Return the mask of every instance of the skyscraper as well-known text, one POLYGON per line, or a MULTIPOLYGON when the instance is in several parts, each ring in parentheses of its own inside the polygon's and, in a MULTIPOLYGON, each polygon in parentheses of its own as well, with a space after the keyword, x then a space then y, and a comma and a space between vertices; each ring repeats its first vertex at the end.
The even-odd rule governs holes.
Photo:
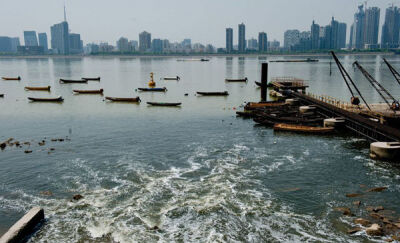
POLYGON ((39 40, 39 46, 42 46, 45 53, 46 52, 48 51, 48 43, 47 34, 45 33, 40 33, 38 34, 39 40))
POLYGON ((4 36, 0 36, 0 53, 7 53, 12 52, 12 42, 10 37, 4 36))
POLYGON ((379 26, 380 14, 380 9, 376 7, 372 7, 365 10, 365 25, 364 40, 364 44, 368 45, 372 45, 376 46, 378 43, 379 26))
POLYGON ((330 32, 331 30, 329 41, 329 45, 328 49, 338 49, 339 43, 339 26, 339 22, 334 19, 334 17, 332 17, 330 27, 330 32))
POLYGON ((66 55, 70 53, 69 40, 69 30, 68 23, 65 21, 58 24, 51 26, 51 46, 53 50, 56 54, 61 54, 66 55))
POLYGON ((244 52, 246 51, 246 45, 245 30, 245 26, 242 22, 242 24, 239 24, 238 27, 239 31, 238 32, 238 51, 243 53, 244 52))
POLYGON ((267 52, 268 47, 268 43, 267 34, 264 32, 260 32, 258 36, 258 51, 261 52, 267 52))
POLYGON ((351 40, 352 40, 351 47, 354 48, 360 49, 364 48, 364 41, 365 21, 365 13, 363 7, 365 6, 361 5, 360 4, 358 8, 359 10, 354 16, 353 30, 351 34, 352 35, 351 40))
POLYGON ((122 37, 117 41, 116 45, 119 52, 128 52, 130 48, 129 47, 129 42, 127 38, 122 37))
POLYGON ((163 51, 163 43, 161 39, 153 39, 152 42, 152 51, 155 53, 162 53, 163 51))
POLYGON ((233 49, 233 29, 231 28, 226 28, 226 52, 228 53, 232 53, 233 49))
POLYGON ((338 30, 338 44, 337 49, 346 48, 346 44, 347 30, 347 24, 345 23, 339 23, 338 30))
POLYGON ((149 51, 151 48, 151 34, 145 31, 143 31, 143 32, 139 34, 139 50, 142 52, 149 51))
POLYGON ((80 36, 80 34, 72 33, 70 33, 69 36, 69 50, 71 54, 79 54, 83 52, 83 48, 82 43, 80 36))
POLYGON ((295 45, 299 43, 300 39, 300 34, 299 30, 286 30, 284 34, 284 48, 288 50, 289 50, 295 46, 295 45))
POLYGON ((248 50, 253 50, 253 51, 258 49, 258 43, 257 39, 253 38, 249 38, 251 39, 247 40, 247 46, 248 50))
POLYGON ((25 46, 38 46, 38 42, 36 32, 34 31, 24 31, 24 38, 25 46))
POLYGON ((311 27, 311 49, 316 50, 320 48, 319 40, 320 38, 320 26, 313 21, 311 27))
POLYGON ((400 18, 400 9, 396 7, 392 6, 388 8, 387 7, 386 12, 385 21, 382 27, 381 44, 382 48, 397 48, 399 45, 399 40, 400 18))
POLYGON ((19 37, 13 37, 15 38, 11 38, 11 46, 12 52, 17 52, 18 46, 20 46, 20 41, 19 37))

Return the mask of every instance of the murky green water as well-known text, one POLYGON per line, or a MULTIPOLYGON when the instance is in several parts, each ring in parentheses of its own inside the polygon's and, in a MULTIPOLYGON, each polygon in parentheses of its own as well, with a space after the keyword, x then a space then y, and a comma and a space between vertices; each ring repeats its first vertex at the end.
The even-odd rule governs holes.
MULTIPOLYGON (((363 205, 382 205, 386 208, 400 212, 400 169, 388 163, 371 161, 368 157, 368 144, 362 139, 349 136, 306 136, 287 133, 274 133, 271 129, 255 126, 252 120, 243 120, 235 117, 235 110, 246 101, 258 101, 260 94, 253 81, 259 79, 261 63, 278 57, 256 57, 236 58, 214 57, 208 62, 177 62, 175 58, 80 58, 0 59, 0 76, 22 76, 22 81, 0 81, 0 92, 7 95, 0 99, 0 141, 12 137, 22 142, 30 141, 32 145, 21 148, 8 147, 0 153, 0 235, 33 206, 44 207, 47 221, 31 242, 75 242, 79 241, 162 242, 176 241, 209 242, 351 241, 360 242, 372 240, 363 233, 351 236, 346 233, 352 225, 352 219, 334 211, 335 207, 351 207, 358 217, 366 214, 365 207, 353 208, 352 201, 361 200, 363 205), (142 104, 120 104, 105 102, 104 97, 95 95, 72 95, 72 89, 104 88, 106 96, 141 96, 142 104), (154 72, 158 87, 168 87, 167 93, 139 93, 134 90, 147 84, 150 72, 154 72), (58 84, 58 78, 79 78, 83 76, 102 76, 101 82, 91 82, 86 85, 58 84), (51 96, 62 95, 65 100, 63 104, 41 104, 28 102, 26 96, 51 96), (346 193, 364 192, 368 187, 389 186, 389 190, 379 193, 368 193, 357 199, 344 197, 346 193), (147 107, 146 101, 182 102, 182 108, 167 108, 147 107), (31 85, 52 85, 52 93, 26 92, 22 87, 31 85), (200 97, 194 95, 196 91, 225 91, 231 94, 227 97, 200 97), (248 84, 226 84, 224 78, 249 77, 248 84), (160 81, 159 77, 180 75, 181 81, 160 81), (74 194, 81 194, 85 197, 77 202, 70 200, 74 194), (66 138, 70 140, 52 143, 51 138, 66 138), (38 142, 44 139, 47 145, 39 146, 38 142), (148 229, 156 225, 161 229, 157 231, 148 229), (43 191, 51 191, 52 195, 43 195, 43 191), (33 150, 29 155, 23 152, 27 149, 33 150)), ((308 80, 311 92, 328 95, 348 100, 350 95, 337 69, 333 63, 333 75, 329 76, 329 57, 320 57, 320 63, 270 63, 269 77, 294 76, 308 80)), ((400 88, 378 56, 346 56, 341 59, 369 101, 380 102, 379 96, 361 76, 351 68, 352 61, 357 60, 399 98, 400 88)), ((389 55, 388 59, 399 69, 400 58, 389 55)))

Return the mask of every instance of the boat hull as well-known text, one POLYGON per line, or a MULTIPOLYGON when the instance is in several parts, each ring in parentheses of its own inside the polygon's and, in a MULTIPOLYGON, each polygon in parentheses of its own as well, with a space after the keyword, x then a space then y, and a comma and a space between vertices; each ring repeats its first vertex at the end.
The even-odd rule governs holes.
POLYGON ((230 94, 226 91, 222 92, 196 92, 197 94, 205 96, 227 96, 230 94))
POLYGON ((74 80, 60 79, 59 82, 62 83, 86 83, 89 81, 87 80, 82 80, 84 79, 80 80, 74 80))
POLYGON ((100 81, 101 78, 99 77, 95 78, 82 78, 82 80, 93 81, 100 81))
POLYGON ((157 106, 179 106, 183 103, 174 103, 158 102, 147 102, 148 105, 157 106))
POLYGON ((51 87, 52 86, 42 87, 27 87, 29 86, 25 87, 25 90, 32 91, 50 91, 51 87))
POLYGON ((28 97, 29 100, 33 102, 63 102, 64 100, 61 96, 60 97, 54 98, 38 98, 28 97))
POLYGON ((303 133, 322 134, 329 133, 334 131, 334 128, 332 127, 316 127, 310 126, 296 125, 280 123, 278 123, 274 125, 274 131, 286 131, 303 133))
POLYGON ((226 82, 246 82, 249 80, 246 78, 242 79, 225 79, 226 82))
POLYGON ((139 97, 133 98, 126 98, 110 97, 105 97, 106 100, 109 100, 115 102, 139 102, 141 101, 139 97))
POLYGON ((103 89, 99 89, 101 90, 73 90, 73 92, 80 94, 103 94, 103 89))
POLYGON ((148 92, 164 92, 168 90, 165 88, 138 88, 139 91, 148 92))

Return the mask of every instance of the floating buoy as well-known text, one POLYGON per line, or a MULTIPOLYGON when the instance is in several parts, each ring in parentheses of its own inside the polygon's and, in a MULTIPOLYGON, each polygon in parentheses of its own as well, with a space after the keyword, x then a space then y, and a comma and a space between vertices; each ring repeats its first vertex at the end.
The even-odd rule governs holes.
POLYGON ((375 142, 370 144, 370 156, 372 159, 385 160, 391 160, 400 159, 400 142, 375 142))

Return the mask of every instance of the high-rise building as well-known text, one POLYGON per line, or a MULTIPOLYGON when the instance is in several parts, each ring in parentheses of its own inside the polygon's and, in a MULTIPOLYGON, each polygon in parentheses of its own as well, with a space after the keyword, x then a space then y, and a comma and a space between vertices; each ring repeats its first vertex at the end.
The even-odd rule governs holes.
POLYGON ((130 40, 132 41, 129 41, 128 45, 130 53, 131 52, 139 51, 138 50, 138 41, 134 40, 130 40))
POLYGON ((39 46, 42 46, 44 50, 44 52, 47 52, 48 50, 48 43, 47 34, 45 33, 40 33, 38 34, 39 40, 39 46))
POLYGON ((18 48, 19 45, 20 47, 20 41, 19 37, 13 37, 15 38, 11 38, 11 46, 12 52, 17 52, 18 48))
POLYGON ((379 27, 380 13, 380 9, 377 7, 373 7, 371 8, 367 8, 365 11, 365 22, 364 41, 364 45, 367 45, 377 47, 378 41, 379 27))
POLYGON ((253 38, 249 38, 251 39, 247 40, 247 46, 248 50, 252 50, 253 51, 258 50, 258 43, 257 39, 253 38))
POLYGON ((328 39, 329 43, 329 45, 328 49, 338 49, 339 41, 339 22, 334 19, 334 17, 332 17, 330 25, 330 29, 331 33, 330 34, 330 38, 328 39))
POLYGON ((397 48, 399 45, 399 40, 400 18, 400 9, 396 7, 392 6, 386 9, 385 21, 382 27, 381 42, 381 44, 382 48, 397 48))
POLYGON ((315 50, 319 49, 320 47, 319 41, 320 39, 320 26, 313 21, 312 25, 311 26, 311 48, 315 50))
POLYGON ((233 49, 233 29, 231 28, 226 28, 226 52, 228 53, 232 53, 233 49))
POLYGON ((352 35, 351 39, 353 43, 350 43, 352 48, 360 49, 364 48, 364 41, 365 21, 365 13, 363 8, 364 6, 363 5, 359 5, 358 9, 359 9, 357 13, 354 16, 353 30, 351 34, 352 35))
POLYGON ((4 36, 0 36, 0 53, 8 53, 12 52, 12 42, 10 37, 4 36))
POLYGON ((246 51, 246 46, 245 29, 245 25, 242 23, 238 25, 238 30, 239 28, 238 35, 238 51, 243 53, 244 52, 246 51))
POLYGON ((152 42, 152 51, 155 53, 162 53, 163 51, 163 43, 161 39, 153 39, 152 42))
POLYGON ((129 47, 129 42, 127 38, 122 37, 117 41, 116 45, 119 52, 128 52, 130 48, 129 47))
POLYGON ((290 50, 292 48, 297 44, 299 43, 300 38, 300 34, 299 30, 286 30, 284 34, 284 47, 286 50, 290 50))
POLYGON ((37 38, 36 31, 24 31, 24 38, 25 46, 38 46, 38 42, 37 38))
POLYGON ((187 50, 189 49, 190 51, 191 47, 191 39, 187 38, 188 39, 184 39, 181 44, 182 44, 183 48, 187 50))
POLYGON ((72 33, 70 33, 69 36, 69 45, 70 53, 73 54, 79 54, 83 52, 83 47, 82 42, 80 36, 80 34, 72 33))
POLYGON ((267 34, 264 32, 260 32, 258 36, 258 51, 261 52, 267 52, 268 48, 268 43, 267 34))
POLYGON ((280 42, 276 40, 272 41, 268 41, 268 50, 271 51, 279 51, 280 47, 280 42))
POLYGON ((53 49, 54 53, 59 54, 66 55, 70 53, 70 49, 69 44, 70 44, 69 37, 69 30, 68 23, 65 21, 58 24, 51 26, 51 48, 53 49))
POLYGON ((339 23, 338 30, 338 44, 337 49, 346 48, 346 44, 347 30, 347 24, 345 23, 339 23))
POLYGON ((139 34, 139 49, 141 52, 145 52, 150 50, 151 48, 151 34, 145 31, 143 31, 143 32, 139 34))

